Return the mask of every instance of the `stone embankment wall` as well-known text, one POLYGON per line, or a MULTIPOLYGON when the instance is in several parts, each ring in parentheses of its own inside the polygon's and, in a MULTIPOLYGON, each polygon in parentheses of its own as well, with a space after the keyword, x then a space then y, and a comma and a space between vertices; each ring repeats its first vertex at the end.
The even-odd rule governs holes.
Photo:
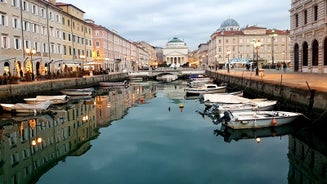
POLYGON ((0 102, 3 103, 16 102, 20 101, 25 97, 34 97, 41 94, 45 95, 48 94, 60 94, 60 89, 71 88, 80 88, 87 87, 96 86, 102 81, 113 81, 120 80, 126 78, 127 74, 125 73, 113 73, 111 74, 99 75, 80 77, 82 78, 68 78, 48 80, 28 82, 22 82, 18 84, 14 84, 2 85, 0 87, 0 102))
POLYGON ((327 106, 327 93, 324 91, 315 90, 310 88, 309 84, 304 86, 299 84, 296 86, 292 86, 274 81, 265 81, 258 78, 245 78, 240 76, 236 76, 213 72, 207 71, 207 75, 215 79, 216 81, 225 82, 230 86, 236 87, 245 91, 245 93, 253 96, 254 97, 265 97, 265 98, 278 100, 282 105, 285 108, 289 107, 297 111, 302 112, 308 115, 322 116, 326 116, 327 112, 326 108, 327 106))

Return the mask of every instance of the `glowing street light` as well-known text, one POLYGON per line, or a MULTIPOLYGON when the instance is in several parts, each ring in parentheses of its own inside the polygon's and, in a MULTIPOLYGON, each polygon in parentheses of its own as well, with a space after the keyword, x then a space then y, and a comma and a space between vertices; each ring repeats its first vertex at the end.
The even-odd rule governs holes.
POLYGON ((256 51, 256 75, 258 76, 259 75, 258 60, 258 50, 260 49, 261 45, 261 44, 260 40, 255 40, 254 38, 253 43, 253 45, 256 51))

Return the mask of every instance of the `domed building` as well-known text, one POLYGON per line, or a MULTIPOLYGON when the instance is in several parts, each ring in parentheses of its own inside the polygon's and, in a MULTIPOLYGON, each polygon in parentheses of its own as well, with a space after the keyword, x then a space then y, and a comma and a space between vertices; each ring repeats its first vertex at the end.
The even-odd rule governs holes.
POLYGON ((220 24, 220 28, 216 31, 238 31, 240 30, 240 26, 238 22, 235 20, 231 18, 226 19, 228 20, 223 21, 221 25, 220 24))
POLYGON ((268 29, 264 27, 259 27, 255 25, 241 28, 238 22, 231 18, 229 18, 222 22, 219 28, 210 36, 210 40, 208 42, 208 60, 207 64, 210 69, 226 68, 229 66, 232 68, 242 67, 251 62, 258 62, 259 68, 269 65, 273 67, 278 63, 289 63, 289 46, 288 48, 289 40, 289 30, 268 29), (259 47, 255 48, 254 43, 260 43, 259 47))
POLYGON ((168 41, 165 48, 163 48, 163 52, 164 62, 172 67, 179 67, 187 63, 188 61, 188 49, 187 44, 183 41, 176 37, 174 37, 174 38, 168 41))

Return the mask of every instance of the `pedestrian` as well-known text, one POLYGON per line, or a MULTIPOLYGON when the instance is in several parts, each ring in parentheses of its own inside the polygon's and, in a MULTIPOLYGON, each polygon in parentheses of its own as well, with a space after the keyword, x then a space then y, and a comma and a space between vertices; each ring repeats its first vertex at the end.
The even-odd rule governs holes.
POLYGON ((286 72, 287 66, 285 62, 283 64, 283 68, 284 72, 286 72))

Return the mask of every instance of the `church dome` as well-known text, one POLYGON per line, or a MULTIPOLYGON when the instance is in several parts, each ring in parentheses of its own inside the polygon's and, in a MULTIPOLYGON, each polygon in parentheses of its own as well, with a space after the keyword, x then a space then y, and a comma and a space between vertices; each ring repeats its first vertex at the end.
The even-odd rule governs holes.
POLYGON ((168 47, 186 47, 186 43, 182 40, 176 37, 172 38, 174 39, 169 40, 167 44, 165 45, 168 47))
POLYGON ((229 31, 232 30, 240 30, 240 26, 237 21, 231 18, 229 18, 223 22, 222 23, 220 26, 219 30, 229 31))
POLYGON ((181 40, 176 37, 175 37, 168 42, 169 43, 173 43, 180 42, 184 42, 181 40))

